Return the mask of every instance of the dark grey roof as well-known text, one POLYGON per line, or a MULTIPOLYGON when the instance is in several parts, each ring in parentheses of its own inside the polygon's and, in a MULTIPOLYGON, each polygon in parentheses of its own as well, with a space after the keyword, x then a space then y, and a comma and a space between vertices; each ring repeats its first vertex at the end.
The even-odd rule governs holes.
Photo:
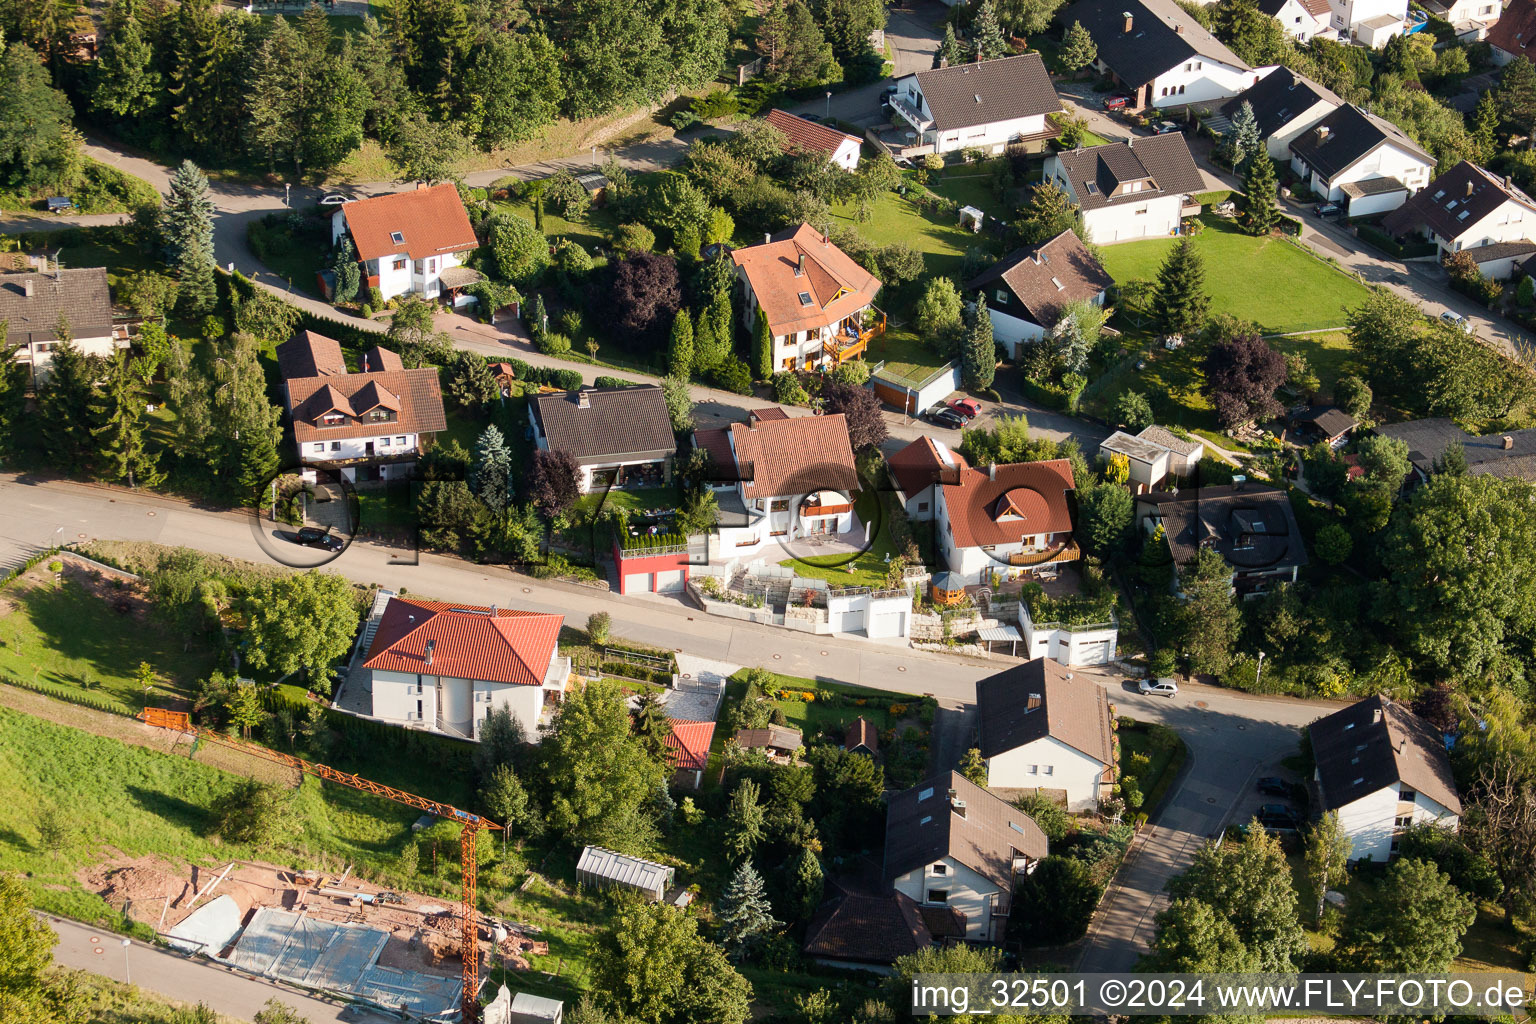
POLYGON ((1278 133, 1320 102, 1325 102, 1336 108, 1343 104, 1343 100, 1330 90, 1308 78, 1285 67, 1279 67, 1242 93, 1224 104, 1220 111, 1230 118, 1234 116, 1246 100, 1253 110, 1261 137, 1268 137, 1278 133))
POLYGON ((629 387, 593 388, 534 396, 533 408, 551 450, 567 451, 581 464, 664 457, 675 453, 676 445, 662 389, 654 384, 629 387), (581 405, 583 395, 587 404, 581 405))
POLYGON ((1058 153, 1056 159, 1070 182, 1079 206, 1085 211, 1123 204, 1140 202, 1166 195, 1192 195, 1205 189, 1204 180, 1191 155, 1184 134, 1170 134, 1058 153), (1131 182, 1143 182, 1140 191, 1128 191, 1131 182))
POLYGON ((1365 111, 1352 103, 1339 107, 1291 143, 1292 155, 1299 158, 1326 180, 1330 180, 1382 145, 1390 143, 1419 156, 1432 166, 1436 162, 1420 146, 1389 121, 1365 111))
POLYGON ((1020 307, 993 304, 998 311, 1026 319, 1047 328, 1053 327, 1059 318, 1062 307, 1071 302, 1094 299, 1115 283, 1098 260, 1070 228, 1049 241, 1016 250, 965 285, 966 291, 976 291, 1001 279, 1020 307))
POLYGON ((972 64, 963 64, 917 73, 916 78, 938 130, 947 130, 1061 111, 1062 105, 1039 53, 1030 53, 972 64))
POLYGON ((1442 737, 1430 724, 1405 707, 1378 694, 1311 723, 1309 730, 1324 809, 1335 810, 1387 787, 1406 786, 1459 815, 1461 807, 1442 737))
POLYGON ((70 331, 75 338, 103 338, 112 335, 113 317, 106 269, 100 267, 5 273, 0 275, 0 321, 7 321, 7 338, 13 345, 56 340, 55 328, 62 313, 68 319, 70 331), (32 287, 32 296, 27 296, 26 291, 29 281, 32 287))
POLYGON ((1345 194, 1353 198, 1394 193, 1407 191, 1408 186, 1397 178, 1388 176, 1377 176, 1344 183, 1341 187, 1345 194))
POLYGON ((1384 218, 1382 228, 1397 236, 1416 229, 1426 229, 1447 239, 1455 239, 1508 201, 1519 203, 1532 213, 1536 213, 1536 202, 1506 178, 1502 178, 1469 161, 1462 161, 1441 175, 1384 218))
POLYGON ((1193 560, 1202 546, 1218 551, 1237 572, 1263 572, 1307 564, 1307 553, 1288 496, 1282 491, 1250 484, 1203 488, 1179 493, 1155 492, 1137 497, 1138 504, 1154 506, 1162 517, 1170 550, 1175 562, 1181 565, 1193 560))
POLYGON ((1409 458, 1418 469, 1426 475, 1432 471, 1433 464, 1452 443, 1462 445, 1469 472, 1536 481, 1536 428, 1474 437, 1447 418, 1432 418, 1376 427, 1378 433, 1403 441, 1409 447, 1409 458))
POLYGON ((1046 837, 1031 817, 953 771, 929 778, 914 787, 889 797, 883 875, 886 882, 948 856, 995 883, 1002 890, 1012 890, 1014 858, 1018 854, 1038 861, 1049 852, 1046 837), (947 794, 952 789, 964 808, 956 807, 947 794))
POLYGON ((1107 692, 1089 676, 1074 680, 1074 674, 1054 660, 1041 657, 977 681, 977 700, 980 753, 989 758, 1010 751, 1049 736, 1107 765, 1114 764, 1112 729, 1107 692))
POLYGON ((1127 86, 1136 88, 1198 55, 1243 70, 1250 70, 1248 65, 1172 0, 1081 0, 1058 15, 1064 26, 1078 20, 1089 31, 1097 46, 1098 58, 1127 86), (1131 16, 1131 32, 1125 32, 1126 14, 1131 16))
POLYGON ((1292 417, 1292 423, 1308 425, 1324 436, 1331 439, 1339 436, 1354 428, 1357 424, 1356 420, 1344 411, 1334 406, 1322 406, 1310 408, 1292 417))
POLYGON ((1530 253, 1536 253, 1536 243, 1529 239, 1516 241, 1501 242, 1482 246, 1476 246, 1462 250, 1470 255, 1474 262, 1479 263, 1520 256, 1530 253))

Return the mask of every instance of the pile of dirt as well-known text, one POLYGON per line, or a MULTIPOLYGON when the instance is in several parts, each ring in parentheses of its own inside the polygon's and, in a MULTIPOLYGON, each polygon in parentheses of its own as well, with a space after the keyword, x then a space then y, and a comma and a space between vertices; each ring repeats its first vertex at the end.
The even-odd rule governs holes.
MULTIPOLYGON (((97 893, 113 908, 136 919, 153 925, 159 922, 168 903, 171 909, 190 901, 196 893, 185 872, 156 857, 147 856, 134 859, 109 861, 87 870, 81 881, 89 889, 97 893)), ((165 917, 172 917, 168 910, 165 917)))

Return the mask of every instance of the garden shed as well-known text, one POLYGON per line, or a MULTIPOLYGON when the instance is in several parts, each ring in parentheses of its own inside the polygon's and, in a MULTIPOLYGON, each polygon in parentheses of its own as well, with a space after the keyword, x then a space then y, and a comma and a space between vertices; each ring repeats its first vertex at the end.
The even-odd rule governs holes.
POLYGON ((577 880, 583 885, 604 888, 618 887, 638 891, 655 901, 661 901, 674 876, 674 868, 600 847, 587 845, 580 856, 577 867, 577 880))

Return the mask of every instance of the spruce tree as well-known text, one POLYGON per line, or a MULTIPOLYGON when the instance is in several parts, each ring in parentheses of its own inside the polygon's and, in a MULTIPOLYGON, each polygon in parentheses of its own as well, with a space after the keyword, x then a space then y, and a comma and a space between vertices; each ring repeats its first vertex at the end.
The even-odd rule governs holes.
POLYGON ((642 748, 657 762, 665 761, 666 751, 666 738, 671 734, 672 729, 659 695, 654 692, 646 692, 639 697, 633 718, 633 731, 642 748))
POLYGON ((138 367, 129 361, 126 353, 118 352, 112 363, 95 409, 95 419, 99 424, 93 432, 98 440, 98 448, 105 460, 108 479, 125 482, 130 487, 155 487, 165 479, 158 467, 158 455, 146 450, 144 425, 145 393, 138 367))
POLYGON ((980 391, 990 389, 994 381, 996 366, 996 355, 993 327, 984 296, 978 291, 974 306, 967 311, 966 333, 962 353, 962 383, 967 390, 980 391))
POLYGON ((1162 333, 1193 336, 1203 328, 1210 301, 1204 290, 1204 271, 1202 259, 1189 238, 1184 237, 1172 248, 1159 270, 1152 301, 1152 314, 1154 322, 1162 333))
POLYGON ((1480 98, 1473 114, 1471 136, 1475 152, 1476 162, 1484 164, 1492 160, 1498 151, 1498 143, 1497 134, 1500 118, 1498 105, 1490 91, 1484 91, 1480 98))
POLYGON ((91 104, 98 112, 115 118, 136 119, 150 110, 157 102, 161 89, 161 79, 155 64, 155 56, 128 4, 118 0, 109 11, 92 80, 91 104))
POLYGON ((56 332, 58 339, 46 368, 46 376, 38 388, 37 428, 50 464, 66 473, 85 469, 95 448, 91 434, 91 411, 95 398, 94 381, 98 372, 98 361, 85 354, 73 343, 67 321, 61 316, 56 332))
POLYGON ((956 36, 953 23, 946 23, 944 36, 939 52, 945 63, 949 65, 961 64, 967 62, 967 51, 956 36))
POLYGON ((701 377, 716 365, 717 344, 711 312, 707 307, 701 309, 696 319, 693 340, 692 368, 695 374, 701 377))
POLYGON ((487 426, 477 440, 470 472, 469 487, 491 511, 499 513, 506 508, 509 500, 511 456, 502 434, 494 424, 487 426))
POLYGON ((753 372, 757 379, 766 380, 773 375, 773 335, 764 311, 760 307, 757 312, 754 328, 753 363, 753 372))
POLYGON ((170 190, 162 211, 162 230, 169 263, 180 280, 178 305, 186 316, 199 315, 212 310, 217 298, 214 276, 214 252, 212 219, 213 203, 208 191, 207 177, 190 161, 183 161, 171 179, 170 190))
POLYGON ((782 923, 772 917, 771 908, 762 877, 747 858, 736 869, 716 904, 715 911, 720 927, 720 942, 732 959, 740 961, 771 930, 782 923))
POLYGON ((669 370, 671 376, 687 379, 694 364, 695 355, 694 344, 694 332, 689 311, 682 307, 675 315, 669 345, 669 370))
POLYGON ((983 0, 975 15, 972 25, 972 37, 977 60, 984 61, 1000 58, 1008 54, 1008 46, 998 21, 992 0, 983 0))
POLYGON ((1245 173, 1247 163, 1255 155, 1264 151, 1264 145, 1256 118, 1250 103, 1244 99, 1232 119, 1230 150, 1233 163, 1238 174, 1245 173))
POLYGON ((1273 162, 1266 152, 1260 151, 1251 161, 1244 185, 1244 193, 1238 220, 1243 230, 1250 235, 1261 237, 1268 235, 1278 221, 1279 213, 1276 204, 1276 177, 1273 162))
POLYGON ((0 457, 10 463, 23 456, 36 442, 36 431, 25 429, 23 425, 27 418, 27 392, 30 386, 30 366, 16 358, 22 348, 17 344, 7 344, 8 322, 0 318, 0 457))
POLYGON ((1060 54, 1060 60, 1063 67, 1074 73, 1093 64, 1097 57, 1097 46, 1088 30, 1078 21, 1074 20, 1065 33, 1064 44, 1060 54))
POLYGON ((344 237, 335 252, 332 265, 335 282, 333 293, 334 302, 339 305, 350 301, 358 292, 361 282, 361 270, 354 245, 350 237, 344 237))
POLYGON ((793 868, 791 885, 800 918, 808 920, 821 904, 824 893, 824 871, 818 858, 810 849, 802 848, 793 868))

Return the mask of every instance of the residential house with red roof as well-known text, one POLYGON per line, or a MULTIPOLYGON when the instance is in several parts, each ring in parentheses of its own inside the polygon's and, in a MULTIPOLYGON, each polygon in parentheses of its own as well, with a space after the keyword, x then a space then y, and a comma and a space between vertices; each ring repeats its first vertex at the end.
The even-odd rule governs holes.
POLYGON ((785 134, 787 141, 786 151, 792 153, 824 153, 828 164, 851 172, 857 169, 860 157, 862 141, 857 137, 779 109, 772 109, 765 117, 766 122, 785 134))
POLYGON ((454 184, 443 184, 343 203, 332 216, 332 245, 349 235, 355 247, 367 287, 377 287, 385 300, 407 293, 432 298, 446 295, 456 298, 463 289, 481 279, 479 273, 462 265, 465 256, 479 244, 454 184))
POLYGON ((1536 62, 1536 0, 1511 0, 1506 5, 1501 17, 1487 31, 1485 38, 1491 47, 1491 55, 1496 65, 1503 66, 1522 56, 1536 62))
POLYGON ((762 244, 733 250, 731 256, 746 291, 742 322, 749 335, 755 330, 759 311, 765 316, 773 339, 773 370, 820 369, 862 356, 870 339, 884 331, 885 315, 873 305, 882 283, 808 224, 767 236, 762 244))
POLYGON ((1096 810, 1100 796, 1109 796, 1113 785, 1116 760, 1112 709, 1107 692, 1090 677, 1073 678, 1075 674, 1055 661, 1042 657, 1004 670, 977 682, 978 734, 977 745, 988 766, 988 787, 993 790, 1046 791, 1047 796, 1064 797, 1069 811, 1096 810))
POLYGON ((707 765, 716 722, 712 721, 697 721, 669 718, 670 730, 664 739, 667 762, 673 773, 673 784, 698 790, 702 783, 702 774, 707 765))
POLYGON ((425 440, 447 427, 437 368, 405 369, 397 353, 375 346, 362 356, 363 372, 348 373, 339 342, 312 331, 303 331, 276 349, 287 411, 301 463, 337 471, 346 481, 355 483, 405 479, 411 476, 425 440))
POLYGON ((909 518, 914 521, 925 522, 933 520, 937 514, 937 490, 942 482, 957 482, 961 470, 968 468, 966 458, 940 440, 923 435, 886 459, 887 469, 909 518))
POLYGON ((564 616, 489 607, 440 603, 396 596, 388 601, 362 666, 369 671, 374 718, 478 741, 486 718, 494 709, 507 708, 530 739, 544 726, 566 692, 571 672, 570 659, 561 656, 556 642, 564 616))
POLYGON ((965 284, 967 295, 981 290, 985 297, 995 339, 1006 346, 1012 358, 1021 358, 1023 345, 1043 340, 1055 330, 1065 307, 1074 302, 1087 302, 1103 307, 1108 288, 1115 283, 1099 261, 1070 228, 1046 242, 1018 249, 965 284))
POLYGON ((968 585, 985 584, 994 573, 1007 578, 1077 560, 1081 554, 1072 537, 1073 523, 1067 495, 1075 485, 1070 461, 1059 459, 1040 462, 990 465, 982 469, 964 468, 954 482, 942 481, 937 488, 937 534, 947 567, 968 585))

